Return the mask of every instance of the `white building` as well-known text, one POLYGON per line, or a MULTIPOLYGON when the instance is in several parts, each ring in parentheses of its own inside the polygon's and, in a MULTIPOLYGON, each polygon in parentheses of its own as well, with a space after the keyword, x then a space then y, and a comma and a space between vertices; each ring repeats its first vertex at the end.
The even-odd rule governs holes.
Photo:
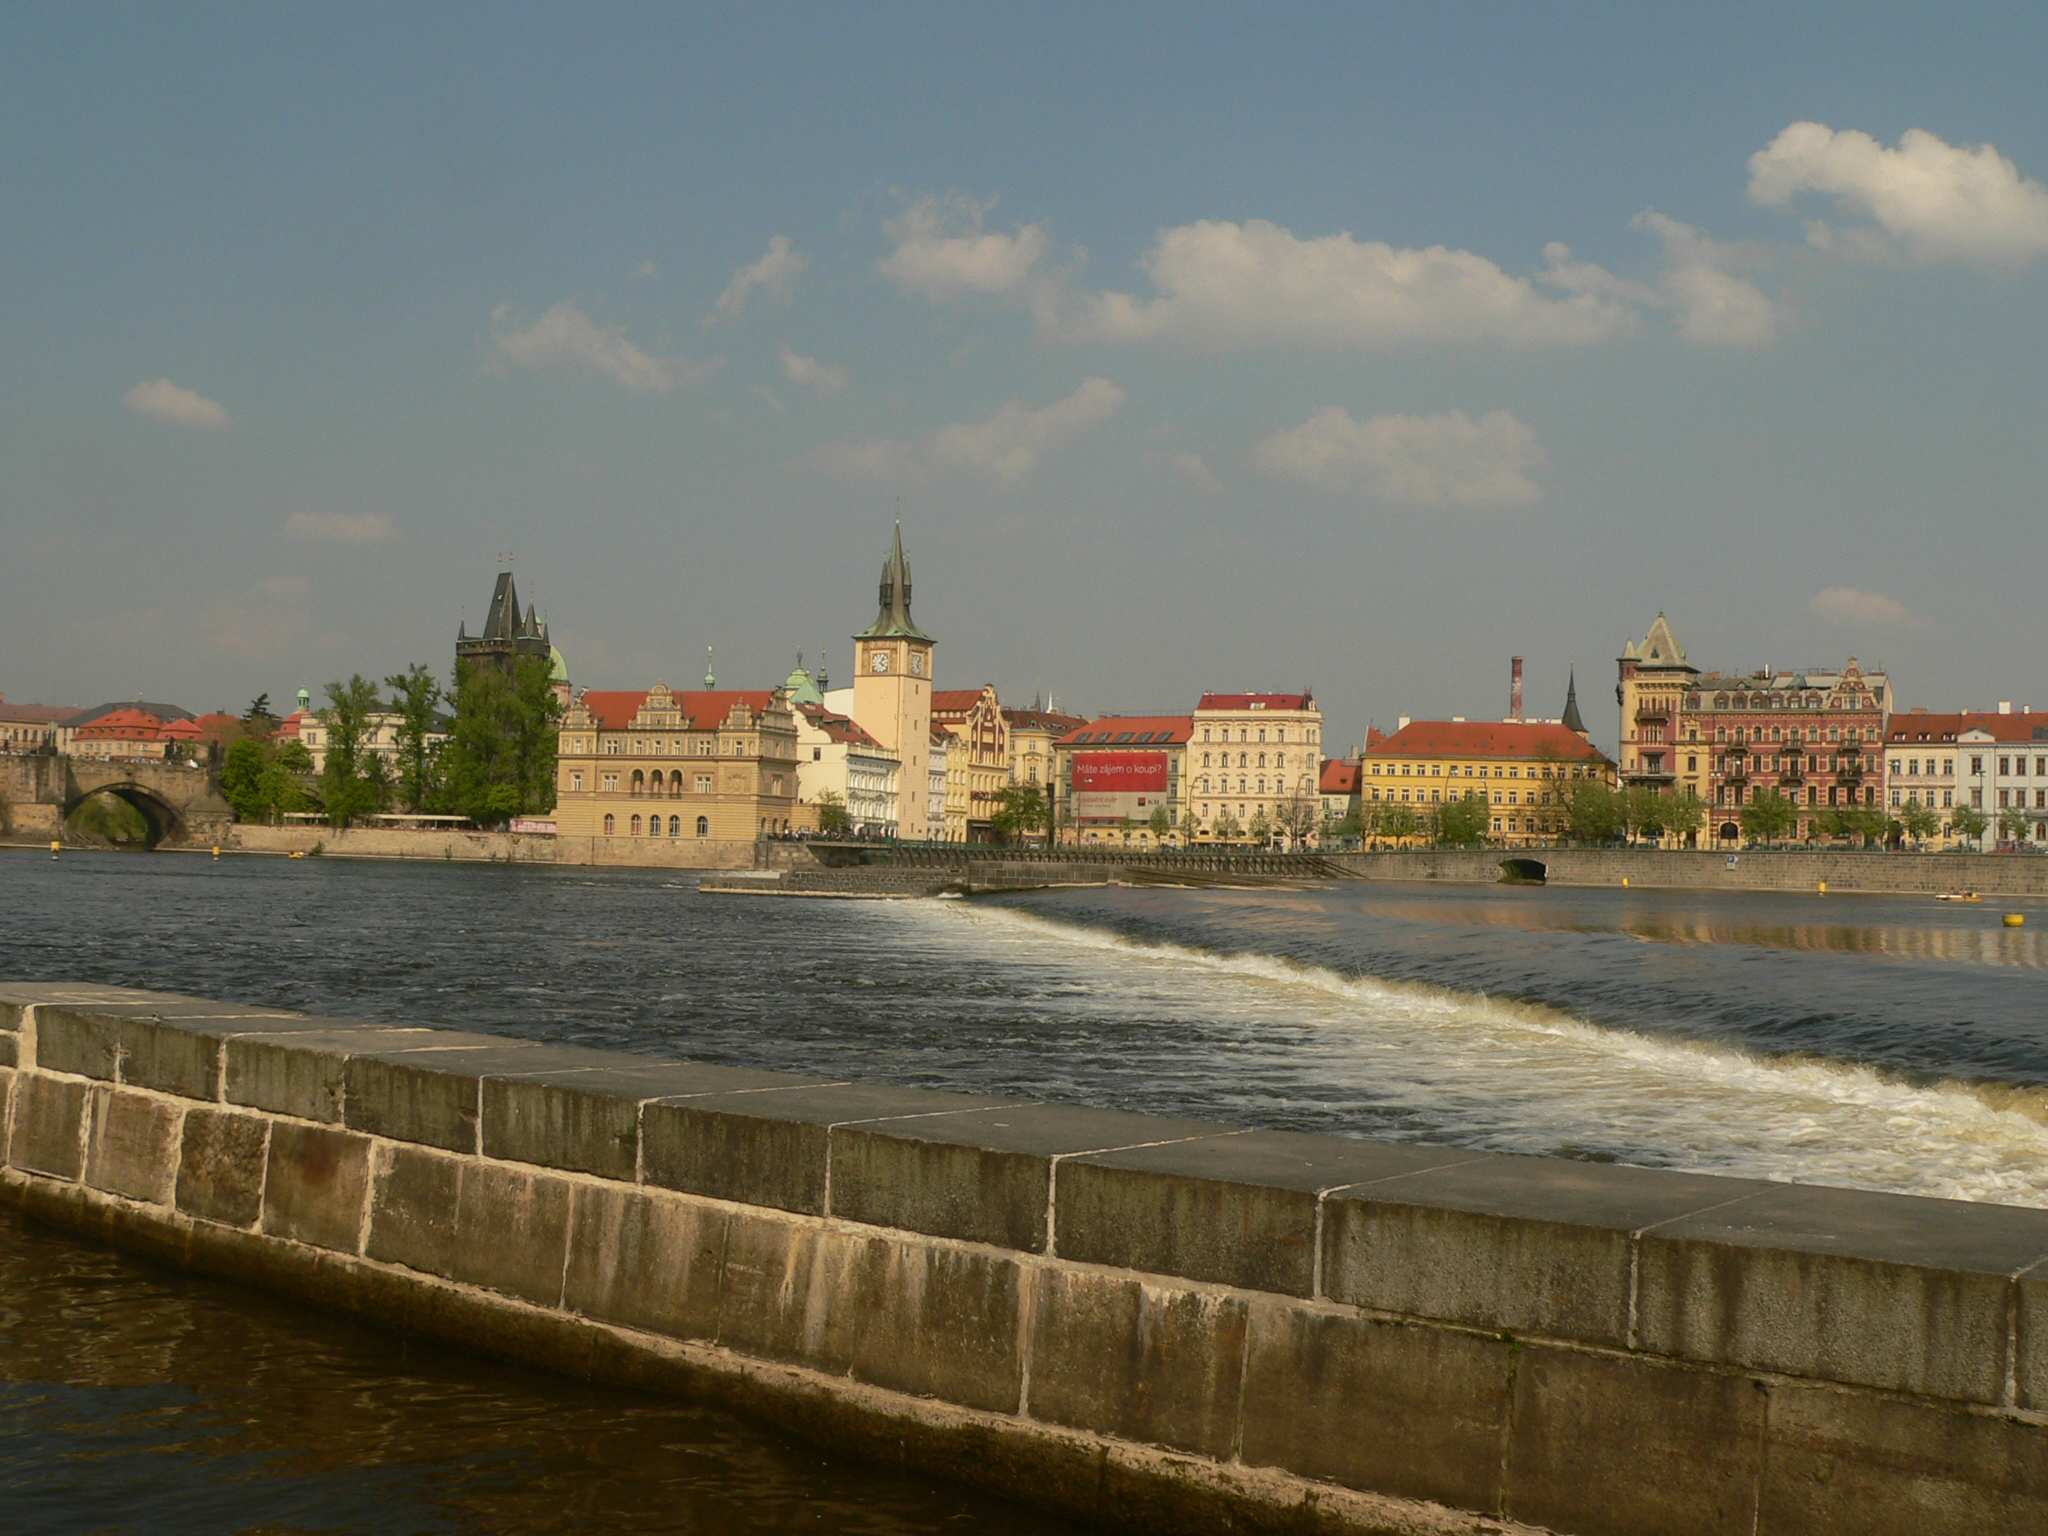
MULTIPOLYGON (((366 717, 365 732, 358 751, 366 758, 373 755, 384 758, 386 768, 395 780, 398 773, 399 736, 404 723, 403 716, 394 712, 379 711, 366 717)), ((302 714, 295 713, 297 739, 307 748, 315 773, 324 771, 331 735, 330 728, 317 712, 308 711, 302 714)), ((436 730, 428 733, 426 740, 429 753, 437 753, 448 738, 445 731, 436 730)))
POLYGON ((858 724, 818 703, 802 703, 794 707, 797 728, 799 800, 816 806, 828 792, 838 798, 848 813, 850 830, 855 836, 888 837, 897 836, 900 762, 858 724))
POLYGON ((1885 738, 1885 809, 1894 816, 1915 802, 1943 817, 1943 827, 1929 843, 1948 848, 1961 842, 1949 822, 1953 809, 1967 806, 1986 818, 1982 846, 2048 847, 2048 714, 2002 702, 1997 710, 1941 714, 1917 709, 1891 716, 1885 738), (2015 811, 2027 813, 2021 837, 2015 839, 2001 818, 2015 811))
POLYGON ((930 733, 930 745, 927 814, 924 836, 928 841, 943 842, 946 838, 945 796, 949 758, 955 739, 946 731, 933 729, 930 733))

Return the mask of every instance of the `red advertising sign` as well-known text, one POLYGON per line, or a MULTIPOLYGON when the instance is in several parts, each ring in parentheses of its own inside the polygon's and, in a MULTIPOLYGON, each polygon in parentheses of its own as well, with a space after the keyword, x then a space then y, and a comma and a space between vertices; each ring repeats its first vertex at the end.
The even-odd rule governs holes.
POLYGON ((1169 780, 1169 757, 1163 752, 1128 751, 1075 754, 1072 766, 1074 813, 1079 819, 1147 821, 1154 805, 1166 803, 1169 780))

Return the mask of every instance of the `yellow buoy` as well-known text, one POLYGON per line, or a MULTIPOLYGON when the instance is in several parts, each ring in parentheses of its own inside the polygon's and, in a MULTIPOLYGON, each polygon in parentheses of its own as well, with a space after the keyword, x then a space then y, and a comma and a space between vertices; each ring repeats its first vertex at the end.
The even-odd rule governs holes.
POLYGON ((220 856, 220 847, 216 844, 211 847, 211 855, 213 859, 217 861, 220 856))
POLYGON ((2025 921, 2024 914, 2016 912, 2012 912, 2003 915, 2003 923, 2005 927, 2016 928, 2023 926, 2025 921))
POLYGON ((53 860, 59 857, 61 850, 61 841, 57 839, 52 839, 50 846, 50 853, 53 860))
POLYGON ((1817 893, 1823 895, 1827 894, 1827 883, 1823 880, 1817 884, 1817 893))
POLYGON ((1629 877, 1623 875, 1621 882, 1622 887, 1627 888, 1629 885, 1629 877))

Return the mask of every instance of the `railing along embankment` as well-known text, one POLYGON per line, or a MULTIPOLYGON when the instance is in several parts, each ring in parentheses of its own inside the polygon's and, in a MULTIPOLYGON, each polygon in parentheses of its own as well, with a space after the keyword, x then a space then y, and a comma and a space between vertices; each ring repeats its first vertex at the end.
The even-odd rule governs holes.
POLYGON ((0 985, 0 1193, 27 1213, 160 1258, 590 1378, 713 1396, 825 1438, 1132 1531, 1718 1533, 1973 1533, 2048 1529, 2048 1212, 1289 1133, 849 1082, 836 1060, 794 1077, 453 1031, 368 1024, 96 986, 0 985))

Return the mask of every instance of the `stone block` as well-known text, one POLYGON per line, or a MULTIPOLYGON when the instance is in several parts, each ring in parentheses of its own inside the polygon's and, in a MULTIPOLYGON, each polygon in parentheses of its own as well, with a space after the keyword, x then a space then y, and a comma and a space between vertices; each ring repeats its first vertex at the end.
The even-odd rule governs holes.
POLYGON ((1509 1517, 1584 1536, 1751 1536, 1767 1400, 1761 1383, 1747 1378, 1641 1358, 1618 1357, 1530 1345, 1518 1351, 1503 1511, 1509 1517))
POLYGON ((2016 1281, 2017 1301, 2015 1320, 2015 1373, 2019 1406, 2034 1411, 2048 1410, 2048 1263, 2031 1268, 2016 1281))
POLYGON ((517 1058, 540 1047, 485 1036, 436 1031, 430 1045, 380 1045, 352 1053, 344 1064, 343 1122, 350 1128, 385 1137, 463 1152, 477 1152, 481 1078, 490 1073, 520 1070, 517 1058))
POLYGON ((2037 1424, 1859 1392, 1783 1383, 1772 1387, 1759 1504, 1758 1536, 1968 1536, 2048 1530, 2048 1430, 2037 1424))
POLYGON ((1010 1101, 868 1085, 833 1084, 759 1093, 726 1094, 645 1104, 641 1114, 644 1178, 647 1183, 742 1203, 813 1214, 825 1213, 830 1132, 834 1126, 1007 1106, 1010 1101))
POLYGON ((2011 1276, 2048 1256, 2048 1211, 1807 1186, 1773 1185, 1738 1204, 1659 1227, 1640 1239, 1638 1316, 1641 1347, 1672 1356, 1995 1405, 2004 1402, 2011 1276))
POLYGON ((98 1085, 91 1090, 84 1181, 92 1187, 135 1200, 168 1205, 179 1156, 179 1143, 183 1110, 163 1100, 98 1085))
POLYGON ((452 1277, 547 1307, 559 1306, 563 1290, 569 1209, 569 1184, 562 1179, 487 1163, 473 1163, 463 1168, 456 1214, 452 1277))
POLYGON ((84 1127, 89 1088, 86 1082, 51 1078, 35 1073, 17 1074, 8 1161, 14 1168, 77 1182, 84 1167, 84 1127))
POLYGON ((360 1243, 368 1189, 371 1143, 365 1137, 338 1130, 279 1122, 272 1127, 263 1195, 263 1231, 338 1252, 355 1253, 360 1243))
POLYGON ((1242 1421, 1242 1457, 1247 1464, 1275 1467, 1359 1489, 1433 1500, 1466 1509, 1497 1513, 1500 1504, 1502 1447, 1509 1407, 1514 1347, 1502 1340, 1423 1325, 1387 1322, 1281 1301, 1252 1302, 1242 1421))
POLYGON ((195 1107, 185 1112, 175 1193, 176 1207, 189 1216, 239 1227, 252 1227, 260 1216, 266 1145, 271 1122, 264 1118, 230 1111, 195 1107))
POLYGON ((573 1191, 572 1237, 563 1303, 570 1310, 609 1323, 675 1338, 708 1339, 717 1333, 721 1273, 729 1215, 724 1210, 677 1196, 630 1188, 581 1183, 573 1191))
POLYGON ((443 1277, 453 1276, 456 1265, 456 1222, 464 1164, 456 1158, 400 1146, 381 1148, 373 1173, 370 1227, 364 1252, 372 1259, 443 1277))
POLYGON ((737 1212, 731 1219, 723 1274, 718 1343, 743 1353, 803 1364, 882 1387, 992 1411, 1015 1411, 1021 1386, 1021 1359, 1018 1346, 1019 1266, 1008 1258, 880 1235, 872 1236, 737 1212))
POLYGON ((1451 1148, 1381 1144, 1299 1133, 1259 1131, 1079 1157, 1060 1163, 1056 1209, 1058 1251, 1062 1257, 1306 1297, 1315 1294, 1316 1228, 1320 1193, 1476 1159, 1480 1154, 1451 1148))
POLYGON ((322 1020, 322 1028, 274 1032, 267 1029, 235 1034, 225 1040, 224 1090, 226 1102, 333 1125, 341 1121, 347 1060, 360 1051, 427 1043, 435 1032, 421 1029, 338 1024, 322 1020))
POLYGON ((1736 1199, 1767 1187, 1757 1183, 1602 1164, 1524 1157, 1487 1157, 1333 1194, 1324 1203, 1324 1287, 1331 1298, 1358 1306, 1453 1321, 1479 1328, 1629 1346, 1632 1234, 1639 1229, 1736 1199))
POLYGON ((37 1008, 36 1027, 37 1062, 39 1070, 83 1076, 112 1083, 117 1079, 120 1053, 119 1020, 116 1016, 72 1007, 43 1004, 37 1008))
POLYGON ((19 1036, 14 1032, 0 1032, 0 1069, 13 1069, 19 1065, 19 1036))
POLYGON ((1098 1271, 1045 1268, 1036 1271, 1028 1413, 1032 1418, 1139 1442, 1159 1444, 1224 1461, 1231 1459, 1237 1432, 1247 1321, 1245 1301, 1216 1293, 1168 1287, 1098 1271))
MULTIPOLYGON (((806 1079, 780 1074, 684 1063, 637 1062, 616 1052, 591 1052, 589 1065, 485 1078, 482 1093, 482 1146, 486 1156, 632 1181, 637 1178, 640 1106, 645 1100, 806 1085, 806 1079)), ((565 1054, 550 1048, 550 1059, 565 1054)))
POLYGON ((1054 1159, 1103 1148, 1178 1137, 1221 1134, 1229 1128, 1192 1120, 1156 1118, 1091 1108, 985 1100, 987 1110, 885 1119, 834 1129, 831 1138, 831 1214, 851 1220, 1035 1252, 1047 1251, 1049 1218, 1063 1232, 1063 1220, 1051 1215, 1054 1159))

